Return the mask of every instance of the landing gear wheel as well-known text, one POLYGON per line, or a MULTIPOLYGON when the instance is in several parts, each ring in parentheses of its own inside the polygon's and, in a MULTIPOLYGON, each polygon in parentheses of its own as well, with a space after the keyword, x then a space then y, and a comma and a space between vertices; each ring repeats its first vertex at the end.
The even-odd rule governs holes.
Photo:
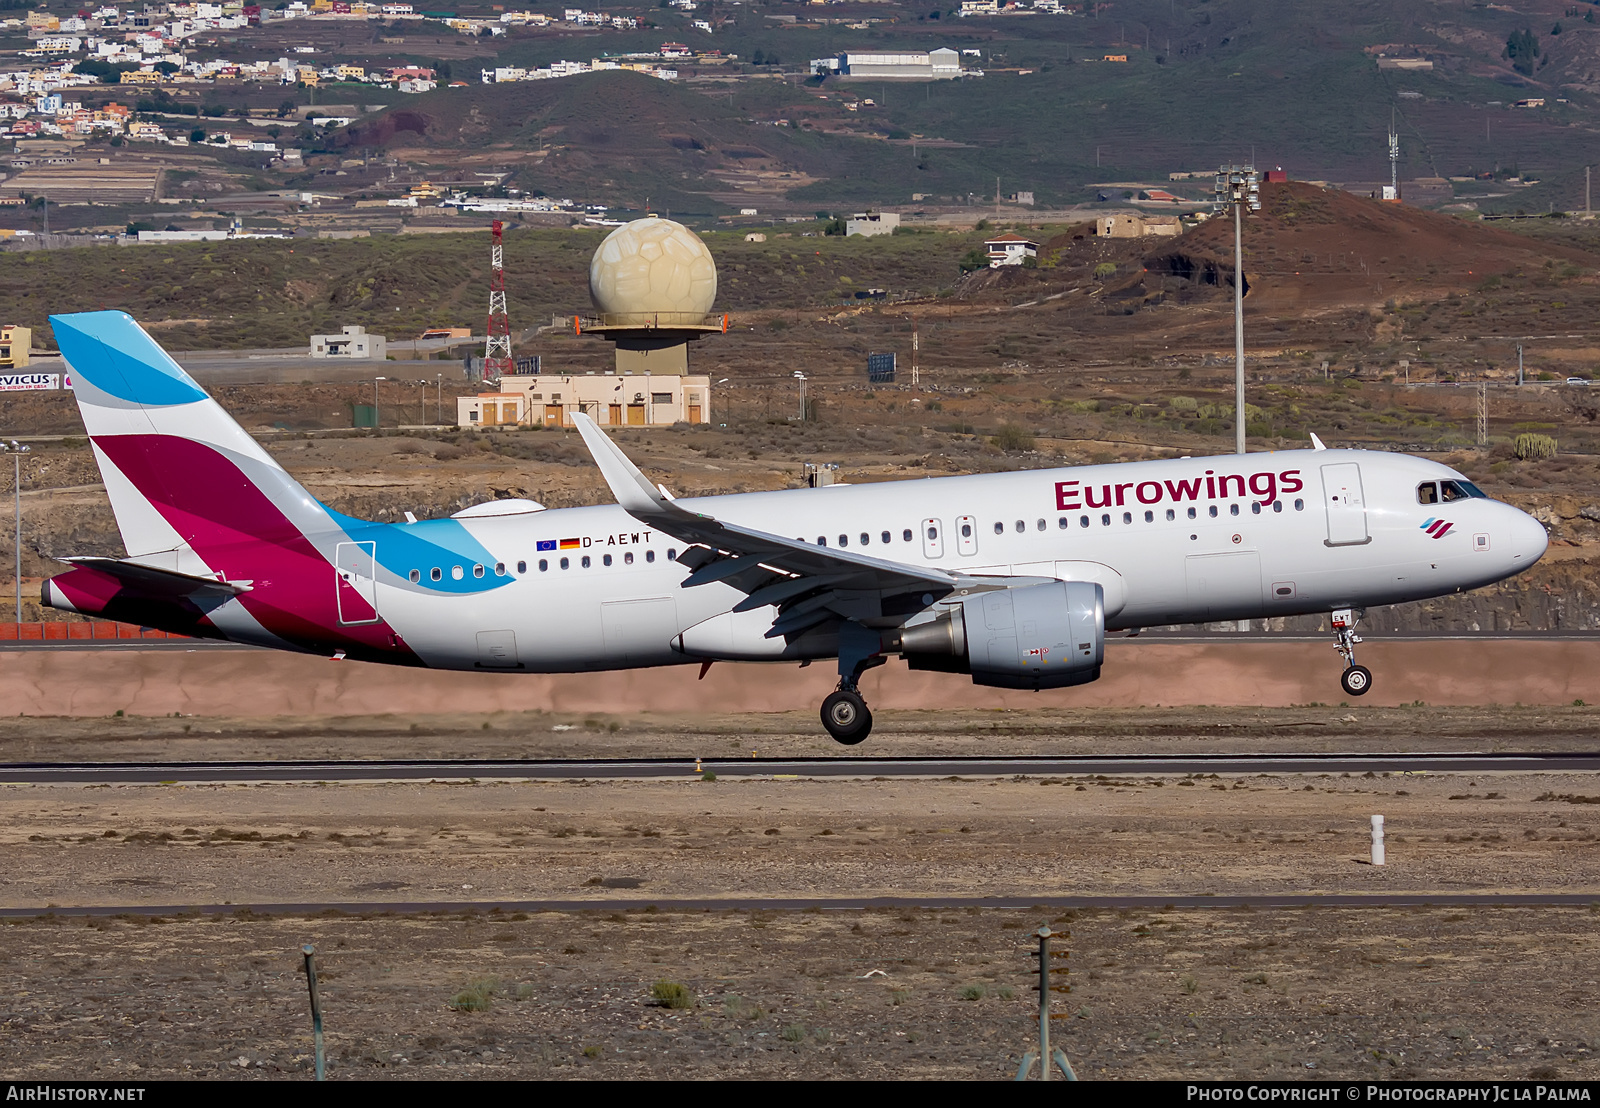
POLYGON ((872 728, 872 716, 862 697, 854 690, 837 690, 825 698, 821 707, 821 720, 825 728, 836 741, 844 745, 857 745, 867 738, 872 728))
POLYGON ((1343 672, 1341 679, 1341 684, 1345 692, 1352 696, 1362 696, 1370 690, 1372 679, 1371 671, 1360 665, 1352 665, 1343 672))

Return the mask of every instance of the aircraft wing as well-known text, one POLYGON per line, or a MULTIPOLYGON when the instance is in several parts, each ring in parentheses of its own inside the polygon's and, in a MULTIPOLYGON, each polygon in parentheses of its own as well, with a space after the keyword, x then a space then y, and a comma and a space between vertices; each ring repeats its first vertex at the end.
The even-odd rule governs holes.
POLYGON ((897 622, 960 587, 975 591, 1020 584, 1019 578, 972 578, 933 568, 916 567, 838 549, 823 547, 726 522, 686 509, 664 496, 588 416, 576 413, 572 417, 621 507, 641 522, 694 546, 677 558, 693 570, 681 585, 688 588, 723 580, 749 594, 733 610, 742 612, 774 604, 782 612, 767 637, 794 633, 831 618, 897 622))

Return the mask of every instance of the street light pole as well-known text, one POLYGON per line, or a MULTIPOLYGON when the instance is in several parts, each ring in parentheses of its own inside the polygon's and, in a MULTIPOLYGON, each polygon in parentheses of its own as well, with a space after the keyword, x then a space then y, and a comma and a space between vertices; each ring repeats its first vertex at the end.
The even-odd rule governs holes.
POLYGON ((1219 209, 1224 205, 1232 207, 1235 217, 1235 264, 1234 283, 1236 358, 1235 403, 1236 453, 1246 453, 1246 426, 1245 403, 1242 246, 1242 210, 1246 205, 1253 211, 1260 210, 1259 177, 1254 166, 1222 166, 1216 176, 1214 202, 1219 209))
POLYGON ((379 388, 378 383, 388 379, 385 377, 379 376, 374 378, 373 430, 376 435, 380 424, 379 405, 379 388))
POLYGON ((436 374, 437 379, 436 398, 436 424, 442 424, 442 373, 436 374))
POLYGON ((27 452, 29 447, 18 444, 14 439, 8 447, 14 462, 14 542, 15 564, 15 619, 17 640, 20 641, 21 634, 20 630, 22 607, 22 547, 21 543, 22 523, 20 492, 20 465, 22 453, 27 452))
POLYGON ((804 422, 806 418, 806 388, 805 390, 806 377, 801 371, 794 371, 793 376, 799 381, 799 400, 800 404, 799 415, 799 421, 804 422))
POLYGON ((1244 369, 1244 334, 1242 300, 1242 219, 1241 204, 1232 204, 1235 217, 1235 252, 1236 264, 1234 277, 1236 368, 1235 392, 1236 454, 1246 454, 1245 386, 1244 369))

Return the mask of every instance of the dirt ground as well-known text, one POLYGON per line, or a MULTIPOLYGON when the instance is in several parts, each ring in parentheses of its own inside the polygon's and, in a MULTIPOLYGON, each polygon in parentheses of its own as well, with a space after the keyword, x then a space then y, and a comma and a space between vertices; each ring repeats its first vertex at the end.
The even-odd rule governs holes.
POLYGON ((0 905, 134 905, 123 917, 7 919, 0 929, 0 1076, 25 1079, 307 1075, 310 1043, 298 946, 318 944, 333 1077, 1008 1077, 1036 1024, 1028 932, 1043 923, 1070 930, 1071 995, 1055 996, 1057 1040, 1086 1077, 1589 1078, 1599 1033, 1592 952, 1595 909, 1344 909, 1049 912, 1040 909, 727 911, 618 910, 617 898, 987 895, 1591 891, 1600 906, 1600 840, 1591 778, 1557 774, 1470 775, 717 780, 0 788, 0 905), (540 899, 593 899, 592 912, 507 913, 148 916, 137 905, 540 899), (1368 816, 1388 816, 1389 865, 1366 865, 1368 816), (672 1011, 651 1002, 657 980, 685 984, 695 1006, 672 1011))

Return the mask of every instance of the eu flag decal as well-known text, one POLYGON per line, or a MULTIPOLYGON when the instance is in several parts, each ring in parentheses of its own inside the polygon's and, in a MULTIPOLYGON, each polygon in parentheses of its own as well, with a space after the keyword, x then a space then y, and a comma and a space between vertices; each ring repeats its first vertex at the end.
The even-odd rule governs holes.
POLYGON ((536 548, 537 552, 553 551, 557 549, 557 542, 554 540, 539 540, 536 544, 536 548))

